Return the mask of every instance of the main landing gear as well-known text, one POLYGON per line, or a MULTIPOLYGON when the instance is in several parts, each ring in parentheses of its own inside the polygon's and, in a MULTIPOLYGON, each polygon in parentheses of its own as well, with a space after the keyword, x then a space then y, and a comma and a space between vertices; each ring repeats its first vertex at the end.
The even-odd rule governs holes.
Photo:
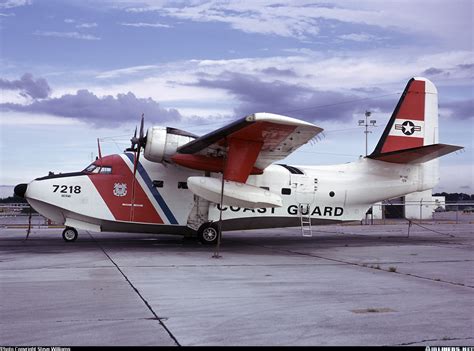
POLYGON ((209 222, 207 223, 202 224, 198 231, 198 238, 200 242, 204 245, 214 245, 217 243, 218 237, 218 229, 217 224, 209 222))
POLYGON ((73 242, 77 239, 78 235, 78 233, 76 229, 72 227, 66 227, 62 233, 62 238, 63 236, 64 241, 69 242, 73 242))

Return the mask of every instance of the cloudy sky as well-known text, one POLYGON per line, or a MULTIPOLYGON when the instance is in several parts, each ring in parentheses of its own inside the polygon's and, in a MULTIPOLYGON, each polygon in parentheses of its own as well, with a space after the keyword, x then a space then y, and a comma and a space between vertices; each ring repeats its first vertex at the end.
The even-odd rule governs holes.
POLYGON ((126 147, 141 114, 145 113, 146 125, 158 124, 180 128, 198 134, 203 134, 252 112, 274 112, 310 121, 325 129, 324 138, 290 156, 285 162, 292 164, 333 164, 353 161, 366 152, 364 134, 357 122, 368 109, 377 123, 369 137, 369 152, 373 149, 407 81, 414 76, 423 76, 432 80, 438 88, 440 108, 440 142, 465 146, 465 151, 445 156, 441 161, 441 182, 435 191, 474 193, 473 177, 474 97, 473 7, 472 0, 322 1, 253 1, 51 0, 0 0, 0 99, 1 161, 0 184, 27 182, 50 171, 73 171, 83 169, 96 156, 96 137, 101 138, 103 153, 118 153, 126 147))

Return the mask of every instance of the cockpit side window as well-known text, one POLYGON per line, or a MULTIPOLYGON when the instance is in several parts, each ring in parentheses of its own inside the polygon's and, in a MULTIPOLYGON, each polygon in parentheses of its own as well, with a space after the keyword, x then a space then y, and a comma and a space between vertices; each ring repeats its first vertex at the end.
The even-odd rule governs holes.
POLYGON ((112 174, 112 167, 105 166, 101 166, 103 167, 100 167, 99 173, 102 174, 112 174))

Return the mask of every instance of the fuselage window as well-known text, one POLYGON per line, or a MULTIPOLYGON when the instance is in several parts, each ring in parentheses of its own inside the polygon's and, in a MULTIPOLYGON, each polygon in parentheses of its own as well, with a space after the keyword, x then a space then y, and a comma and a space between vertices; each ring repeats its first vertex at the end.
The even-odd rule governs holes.
POLYGON ((188 187, 187 182, 178 182, 178 189, 188 189, 188 187))
POLYGON ((164 181, 162 180, 153 180, 153 182, 152 182, 154 187, 157 188, 163 188, 164 184, 164 181))
POLYGON ((289 188, 282 188, 281 193, 284 195, 291 195, 291 189, 289 188))

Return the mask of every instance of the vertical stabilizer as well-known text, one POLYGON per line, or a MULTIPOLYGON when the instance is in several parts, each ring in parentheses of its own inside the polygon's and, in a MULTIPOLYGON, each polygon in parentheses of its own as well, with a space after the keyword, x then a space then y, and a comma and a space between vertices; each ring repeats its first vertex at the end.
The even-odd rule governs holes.
POLYGON ((430 145, 438 143, 438 101, 437 90, 433 83, 425 78, 415 77, 409 81, 372 155, 377 155, 397 151, 430 145))
POLYGON ((380 161, 402 164, 419 164, 419 171, 418 180, 419 186, 418 191, 433 188, 439 180, 439 164, 437 159, 442 156, 458 150, 463 147, 438 143, 438 101, 437 90, 433 83, 425 78, 416 77, 410 79, 380 139, 373 153, 368 158, 380 161))

